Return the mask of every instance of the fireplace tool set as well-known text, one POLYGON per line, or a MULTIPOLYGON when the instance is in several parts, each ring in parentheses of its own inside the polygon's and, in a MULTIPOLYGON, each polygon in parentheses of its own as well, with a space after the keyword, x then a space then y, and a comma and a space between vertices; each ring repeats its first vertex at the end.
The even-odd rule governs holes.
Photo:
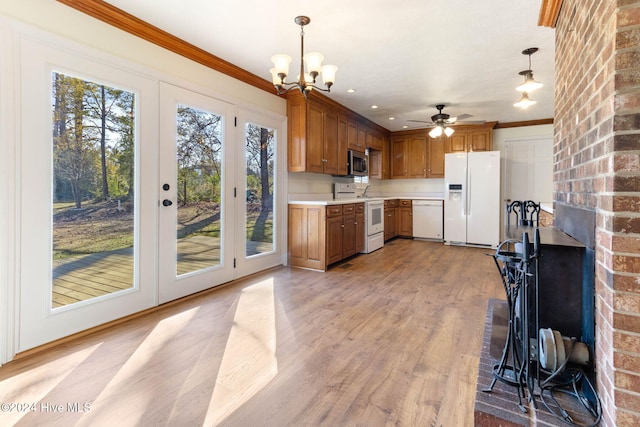
POLYGON ((536 396, 549 412, 567 424, 579 426, 596 426, 602 417, 601 404, 593 386, 582 368, 590 364, 590 354, 587 345, 572 338, 563 337, 560 332, 547 328, 540 329, 538 321, 538 289, 539 267, 541 259, 539 230, 535 228, 533 242, 529 241, 529 234, 525 231, 521 240, 506 240, 499 245, 493 257, 501 276, 506 295, 508 322, 505 342, 500 360, 493 368, 493 378, 490 386, 483 392, 491 392, 497 380, 517 388, 518 401, 517 406, 523 413, 529 411, 523 401, 537 409, 536 396), (573 400, 577 400, 580 405, 574 405, 573 400), (569 414, 568 406, 575 416, 569 414), (575 415, 576 407, 580 413, 575 415))

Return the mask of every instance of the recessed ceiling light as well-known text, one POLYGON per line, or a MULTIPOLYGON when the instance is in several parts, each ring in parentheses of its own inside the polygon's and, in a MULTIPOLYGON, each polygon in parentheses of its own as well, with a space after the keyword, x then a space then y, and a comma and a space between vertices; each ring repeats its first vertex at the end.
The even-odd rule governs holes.
POLYGON ((376 109, 379 107, 376 105, 372 105, 371 107, 372 109, 376 109))
POLYGON ((389 120, 395 120, 395 117, 389 117, 389 120))
POLYGON ((403 125, 402 128, 404 129, 408 128, 408 125, 403 125))
POLYGON ((355 93, 356 91, 356 90, 351 88, 346 90, 348 91, 346 92, 351 93, 355 93))

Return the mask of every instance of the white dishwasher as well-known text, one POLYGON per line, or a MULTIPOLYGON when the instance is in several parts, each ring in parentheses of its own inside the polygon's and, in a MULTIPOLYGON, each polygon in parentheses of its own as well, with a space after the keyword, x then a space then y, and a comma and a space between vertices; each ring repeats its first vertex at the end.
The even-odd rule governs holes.
POLYGON ((443 240, 443 202, 440 200, 416 200, 414 199, 412 203, 413 233, 414 238, 422 239, 443 240))

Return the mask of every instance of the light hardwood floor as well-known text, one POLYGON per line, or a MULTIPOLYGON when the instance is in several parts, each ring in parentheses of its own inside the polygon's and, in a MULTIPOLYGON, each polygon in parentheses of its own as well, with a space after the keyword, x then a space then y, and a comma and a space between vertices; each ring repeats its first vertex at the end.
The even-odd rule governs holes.
POLYGON ((377 252, 352 258, 323 273, 298 269, 280 268, 173 303, 119 325, 55 346, 45 351, 20 358, 0 368, 0 403, 33 404, 28 412, 0 412, 0 425, 95 426, 187 426, 210 425, 235 426, 472 426, 476 375, 488 298, 504 298, 499 276, 487 249, 446 246, 440 243, 396 239, 377 252), (91 411, 75 411, 74 403, 91 411))

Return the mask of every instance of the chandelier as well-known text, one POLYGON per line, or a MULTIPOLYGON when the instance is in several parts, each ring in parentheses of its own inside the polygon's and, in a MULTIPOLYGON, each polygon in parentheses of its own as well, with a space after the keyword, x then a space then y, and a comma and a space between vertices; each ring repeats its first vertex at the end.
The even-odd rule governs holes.
POLYGON ((521 99, 512 105, 525 109, 537 102, 529 98, 529 93, 543 86, 543 84, 535 80, 533 76, 533 72, 531 69, 531 55, 538 51, 538 48, 532 47, 522 51, 522 55, 528 55, 529 59, 529 69, 519 72, 519 75, 524 76, 524 82, 515 89, 522 92, 521 99))
POLYGON ((312 52, 304 54, 304 26, 310 23, 310 18, 306 16, 297 16, 294 21, 296 24, 300 25, 301 29, 300 37, 301 41, 300 56, 301 54, 300 68, 297 82, 287 82, 286 78, 289 73, 289 66, 292 60, 291 56, 284 54, 277 54, 271 57, 274 67, 270 69, 272 75, 273 83, 278 95, 283 94, 294 88, 298 89, 307 97, 309 91, 314 88, 328 93, 335 80, 335 74, 338 68, 333 65, 322 65, 325 56, 320 53, 312 52), (316 86, 316 78, 321 74, 326 89, 316 86), (304 65, 306 63, 307 73, 304 72, 304 65))

